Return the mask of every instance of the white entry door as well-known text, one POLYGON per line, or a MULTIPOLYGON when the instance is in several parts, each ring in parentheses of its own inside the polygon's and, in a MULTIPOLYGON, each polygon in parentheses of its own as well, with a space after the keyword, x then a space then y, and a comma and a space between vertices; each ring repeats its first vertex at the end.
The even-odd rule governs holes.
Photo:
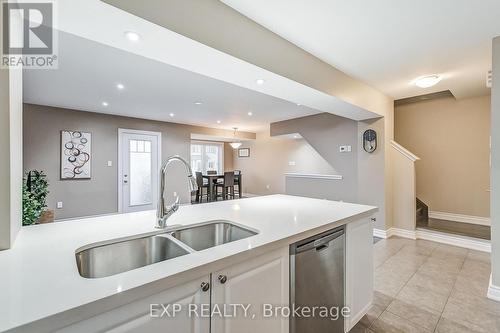
POLYGON ((161 143, 161 133, 121 129, 119 129, 119 157, 118 178, 119 184, 119 211, 124 213, 145 210, 151 210, 156 209, 158 197, 158 184, 161 159, 160 147, 161 143))

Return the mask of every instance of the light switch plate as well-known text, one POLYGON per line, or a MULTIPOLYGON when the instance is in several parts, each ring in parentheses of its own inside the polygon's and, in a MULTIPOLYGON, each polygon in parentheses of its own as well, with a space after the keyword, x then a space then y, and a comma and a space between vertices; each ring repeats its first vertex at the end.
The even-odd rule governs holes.
POLYGON ((59 209, 62 209, 63 207, 63 202, 57 202, 56 206, 58 210, 59 209))
POLYGON ((351 152, 352 151, 352 147, 349 145, 344 145, 339 147, 339 152, 343 153, 347 152, 351 152))
POLYGON ((289 166, 295 166, 296 164, 296 162, 294 161, 289 161, 288 165, 289 163, 289 166))
POLYGON ((108 167, 112 167, 112 161, 107 161, 107 165, 108 167))

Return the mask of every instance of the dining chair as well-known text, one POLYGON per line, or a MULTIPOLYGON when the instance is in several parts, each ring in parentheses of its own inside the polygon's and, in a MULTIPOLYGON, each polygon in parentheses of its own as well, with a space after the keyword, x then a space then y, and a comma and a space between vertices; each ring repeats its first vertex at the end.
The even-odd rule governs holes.
POLYGON ((241 170, 234 170, 234 176, 235 174, 234 181, 234 186, 238 191, 238 197, 240 198, 242 197, 241 178, 241 170))
POLYGON ((198 202, 202 202, 204 194, 203 193, 203 189, 207 189, 206 190, 205 194, 207 202, 209 201, 209 184, 205 182, 204 181, 203 176, 201 172, 196 172, 195 174, 196 178, 196 182, 198 187, 198 189, 196 193, 196 197, 195 201, 198 202))
POLYGON ((216 198, 221 197, 225 200, 231 198, 235 199, 234 184, 235 176, 234 171, 224 172, 224 178, 222 183, 218 183, 214 186, 216 186, 216 198), (219 189, 222 189, 221 193, 219 195, 219 189))

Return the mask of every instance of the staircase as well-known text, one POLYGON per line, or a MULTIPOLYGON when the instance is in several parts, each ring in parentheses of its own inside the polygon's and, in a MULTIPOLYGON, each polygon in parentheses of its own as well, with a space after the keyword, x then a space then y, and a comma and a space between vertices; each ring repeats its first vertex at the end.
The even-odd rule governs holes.
POLYGON ((428 206, 422 201, 418 198, 416 198, 416 219, 417 227, 419 223, 423 223, 427 224, 428 220, 428 206))

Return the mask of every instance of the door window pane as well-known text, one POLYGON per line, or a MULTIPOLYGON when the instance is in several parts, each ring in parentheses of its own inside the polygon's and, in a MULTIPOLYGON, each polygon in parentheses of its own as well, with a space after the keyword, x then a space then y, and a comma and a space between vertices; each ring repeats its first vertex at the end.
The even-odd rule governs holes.
POLYGON ((136 140, 131 140, 130 145, 130 205, 133 206, 151 204, 153 195, 152 190, 152 164, 151 143, 150 141, 136 140), (146 149, 149 145, 149 151, 146 151, 146 149))

